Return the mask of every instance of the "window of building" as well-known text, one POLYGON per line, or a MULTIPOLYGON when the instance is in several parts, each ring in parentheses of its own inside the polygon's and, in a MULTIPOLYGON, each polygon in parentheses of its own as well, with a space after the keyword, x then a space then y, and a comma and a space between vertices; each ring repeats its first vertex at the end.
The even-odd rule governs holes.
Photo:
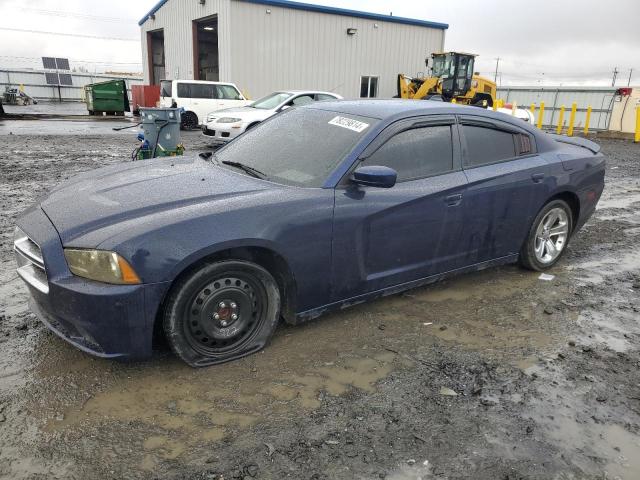
POLYGON ((378 77, 374 76, 361 76, 361 89, 360 98, 376 98, 378 95, 378 77))
POLYGON ((451 126, 446 125, 442 126, 432 126, 412 129, 403 131, 395 135, 364 161, 366 165, 377 165, 390 167, 398 173, 397 181, 416 179, 445 173, 453 170, 453 152, 451 126))
POLYGON ((466 164, 469 166, 476 166, 494 163, 516 157, 516 151, 513 133, 492 128, 487 128, 478 126, 464 125, 463 130, 467 146, 467 155, 466 164))

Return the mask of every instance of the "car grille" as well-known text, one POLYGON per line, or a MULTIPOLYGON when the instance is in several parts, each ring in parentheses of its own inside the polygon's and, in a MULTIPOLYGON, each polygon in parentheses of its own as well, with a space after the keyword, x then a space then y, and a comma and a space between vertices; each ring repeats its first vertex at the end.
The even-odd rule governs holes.
POLYGON ((17 269, 18 275, 27 283, 43 293, 48 294, 49 290, 48 280, 40 247, 23 232, 18 229, 14 237, 14 250, 16 255, 17 269))

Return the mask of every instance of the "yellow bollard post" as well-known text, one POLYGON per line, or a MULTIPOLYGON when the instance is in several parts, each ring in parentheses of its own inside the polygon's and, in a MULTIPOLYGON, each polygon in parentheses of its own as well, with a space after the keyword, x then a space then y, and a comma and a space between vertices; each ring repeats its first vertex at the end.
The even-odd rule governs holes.
POLYGON ((587 109, 585 121, 584 132, 584 136, 588 136, 590 119, 592 109, 593 108, 589 105, 587 109))
POLYGON ((535 118, 535 113, 536 107, 535 103, 532 103, 530 106, 530 111, 533 118, 535 118))
POLYGON ((543 122, 544 112, 545 104, 546 103, 542 102, 540 104, 539 114, 537 123, 537 127, 540 129, 542 128, 543 122))
POLYGON ((497 98, 493 103, 492 109, 494 110, 492 111, 496 111, 498 107, 499 100, 497 98))
POLYGON ((577 103, 573 101, 570 117, 568 129, 567 134, 569 136, 573 136, 573 134, 575 119, 577 108, 577 103))
POLYGON ((635 133, 634 142, 636 143, 640 143, 640 105, 636 107, 636 122, 635 133))
POLYGON ((455 104, 457 103, 456 98, 452 98, 451 101, 451 103, 455 104))
POLYGON ((515 116, 516 114, 517 107, 517 103, 518 102, 514 101, 512 103, 512 116, 515 116))
POLYGON ((563 123, 564 119, 565 107, 564 105, 561 105, 560 110, 557 128, 556 132, 559 136, 562 132, 563 123))

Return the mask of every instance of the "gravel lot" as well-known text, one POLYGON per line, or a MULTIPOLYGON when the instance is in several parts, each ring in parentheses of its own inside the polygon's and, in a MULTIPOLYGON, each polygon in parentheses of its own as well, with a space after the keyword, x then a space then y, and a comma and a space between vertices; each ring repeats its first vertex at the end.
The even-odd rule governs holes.
MULTIPOLYGON (((134 134, 34 135, 19 122, 0 122, 1 132, 20 131, 23 135, 1 135, 0 180, 0 478, 147 479, 237 479, 241 478, 344 479, 640 479, 640 146, 627 141, 601 140, 608 159, 607 187, 597 213, 571 243, 563 260, 552 271, 553 281, 539 280, 538 274, 510 266, 475 273, 340 312, 299 327, 282 326, 265 352, 229 364, 197 370, 184 366, 164 348, 146 363, 125 364, 88 357, 48 332, 26 308, 27 291, 15 274, 11 242, 15 216, 59 181, 82 171, 127 160, 134 145, 134 134)), ((188 151, 206 150, 205 140, 195 131, 183 136, 188 151)), ((32 132, 66 130, 64 121, 40 130, 35 120, 32 132)))

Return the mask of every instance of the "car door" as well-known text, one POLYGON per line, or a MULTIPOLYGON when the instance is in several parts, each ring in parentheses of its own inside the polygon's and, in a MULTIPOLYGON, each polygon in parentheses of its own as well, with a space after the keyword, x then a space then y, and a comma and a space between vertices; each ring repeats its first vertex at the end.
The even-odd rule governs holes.
POLYGON ((336 301, 454 269, 458 263, 456 242, 462 230, 462 210, 467 201, 463 197, 467 181, 461 169, 460 155, 454 116, 435 115, 398 122, 389 127, 366 148, 356 165, 379 165, 391 167, 399 174, 396 185, 388 189, 357 185, 347 180, 335 189, 334 236, 332 262, 333 301, 336 301))
POLYGON ((459 126, 463 158, 463 168, 469 183, 465 196, 467 202, 465 210, 465 232, 461 238, 466 252, 466 264, 473 264, 495 259, 518 253, 526 236, 534 216, 549 194, 553 180, 550 175, 546 161, 536 153, 535 137, 526 131, 512 124, 482 117, 468 115, 459 117, 459 126))

